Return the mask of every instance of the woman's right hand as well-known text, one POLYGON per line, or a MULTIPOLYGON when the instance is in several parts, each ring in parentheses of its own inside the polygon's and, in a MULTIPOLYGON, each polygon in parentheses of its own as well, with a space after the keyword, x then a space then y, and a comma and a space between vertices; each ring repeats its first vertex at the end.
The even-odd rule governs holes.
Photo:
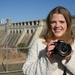
POLYGON ((53 55, 53 51, 55 47, 54 43, 58 41, 56 39, 55 41, 51 41, 51 42, 47 44, 46 51, 46 55, 50 62, 52 62, 54 60, 53 55))

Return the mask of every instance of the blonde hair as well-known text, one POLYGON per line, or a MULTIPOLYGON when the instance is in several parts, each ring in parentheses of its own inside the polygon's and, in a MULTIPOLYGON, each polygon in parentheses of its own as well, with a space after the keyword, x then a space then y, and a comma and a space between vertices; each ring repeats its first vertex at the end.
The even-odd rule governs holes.
POLYGON ((54 39, 54 35, 51 29, 50 23, 52 18, 53 14, 57 13, 58 14, 62 14, 64 17, 66 21, 67 25, 67 29, 64 35, 65 37, 63 39, 64 41, 70 44, 72 44, 74 40, 72 34, 73 36, 71 29, 71 15, 69 11, 65 8, 60 6, 59 6, 55 8, 48 14, 46 21, 47 25, 47 31, 45 35, 44 34, 44 38, 47 43, 54 39))

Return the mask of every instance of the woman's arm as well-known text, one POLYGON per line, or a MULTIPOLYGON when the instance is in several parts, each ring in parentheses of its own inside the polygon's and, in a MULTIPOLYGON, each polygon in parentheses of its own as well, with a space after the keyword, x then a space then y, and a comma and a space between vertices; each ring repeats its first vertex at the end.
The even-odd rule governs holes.
POLYGON ((39 52, 40 54, 39 48, 40 50, 42 45, 40 44, 42 44, 40 40, 38 39, 36 40, 35 40, 32 46, 29 51, 28 56, 25 63, 24 64, 22 69, 24 74, 27 75, 51 75, 53 70, 54 73, 54 71, 57 67, 57 63, 53 62, 54 63, 50 63, 50 62, 44 53, 39 59, 39 52))

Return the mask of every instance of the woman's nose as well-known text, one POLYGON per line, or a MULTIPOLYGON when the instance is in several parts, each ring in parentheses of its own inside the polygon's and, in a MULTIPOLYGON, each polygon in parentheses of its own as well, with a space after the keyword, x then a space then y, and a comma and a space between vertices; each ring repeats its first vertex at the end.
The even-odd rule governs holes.
POLYGON ((57 22, 56 25, 56 27, 59 27, 60 25, 61 24, 57 22))

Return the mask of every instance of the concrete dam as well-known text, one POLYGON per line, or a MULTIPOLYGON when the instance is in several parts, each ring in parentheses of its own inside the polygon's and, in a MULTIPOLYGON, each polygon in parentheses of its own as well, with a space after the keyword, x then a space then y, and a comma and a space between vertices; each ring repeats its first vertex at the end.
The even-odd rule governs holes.
MULTIPOLYGON (((38 37, 44 33, 44 30, 46 30, 46 20, 45 19, 39 20, 30 21, 20 22, 13 23, 12 24, 11 19, 7 19, 6 22, 8 22, 4 24, 0 24, 0 47, 6 46, 6 44, 10 47, 18 47, 16 46, 20 43, 24 43, 28 46, 32 46, 31 45, 34 40, 34 39, 38 37)), ((72 19, 72 30, 75 38, 75 16, 73 16, 72 19)))

